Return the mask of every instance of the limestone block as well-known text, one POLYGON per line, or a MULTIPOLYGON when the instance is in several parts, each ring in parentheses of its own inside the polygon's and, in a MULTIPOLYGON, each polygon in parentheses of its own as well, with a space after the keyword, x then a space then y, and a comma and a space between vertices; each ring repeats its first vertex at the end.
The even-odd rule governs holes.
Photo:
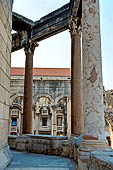
POLYGON ((0 63, 0 68, 4 71, 2 72, 6 73, 6 61, 3 55, 0 53, 0 58, 1 62, 0 63))
POLYGON ((5 146, 3 145, 7 143, 8 133, 8 120, 6 120, 0 119, 0 146, 5 146))
POLYGON ((5 146, 1 148, 0 146, 0 170, 4 170, 11 161, 12 157, 12 155, 9 149, 8 145, 5 146))
POLYGON ((8 64, 11 65, 11 49, 7 48, 5 51, 5 56, 8 64))
POLYGON ((28 142, 29 138, 28 136, 19 136, 16 140, 16 150, 19 151, 24 151, 28 150, 28 144, 29 140, 28 142))
POLYGON ((5 14, 8 20, 9 13, 11 13, 12 6, 13 0, 4 0, 6 1, 2 0, 1 0, 2 6, 4 10, 5 14))
POLYGON ((8 122, 9 104, 9 98, 10 82, 10 78, 9 80, 10 74, 10 70, 9 72, 10 64, 9 65, 10 58, 10 53, 7 53, 7 57, 6 54, 6 49, 10 49, 8 50, 11 51, 11 24, 9 24, 11 20, 8 20, 9 16, 8 18, 9 12, 11 16, 12 15, 11 11, 12 1, 10 0, 0 0, 0 170, 4 169, 6 165, 10 162, 10 160, 7 147, 6 144, 7 144, 8 132, 8 122))
POLYGON ((69 143, 70 142, 66 141, 62 143, 62 151, 61 156, 65 157, 69 157, 70 153, 70 150, 69 143))
MULTIPOLYGON (((1 84, 0 86, 0 95, 1 93, 0 98, 0 102, 7 106, 9 106, 9 91, 7 91, 1 84), (3 98, 3 96, 4 96, 4 97, 3 98)), ((7 111, 7 108, 6 109, 7 111)), ((8 114, 8 113, 7 112, 7 114, 8 114)))
MULTIPOLYGON (((0 70, 0 84, 6 89, 7 89, 8 93, 10 91, 8 89, 10 89, 10 83, 9 78, 4 72, 1 67, 0 70)), ((9 98, 8 99, 9 101, 9 98)))
POLYGON ((0 51, 3 55, 5 58, 6 54, 5 56, 6 53, 6 50, 7 46, 4 41, 2 35, 0 35, 0 51))
POLYGON ((10 67, 7 63, 6 68, 6 74, 10 79, 10 67))
POLYGON ((5 29, 1 20, 0 18, 0 27, 2 34, 3 42, 4 40, 5 44, 7 44, 7 40, 8 36, 7 38, 7 33, 5 29))
POLYGON ((11 42, 12 38, 13 37, 8 37, 7 40, 7 45, 10 52, 11 52, 12 40, 11 42))
POLYGON ((9 135, 8 138, 8 144, 10 148, 11 149, 17 150, 16 149, 16 140, 18 136, 14 135, 9 135))
POLYGON ((0 119, 3 119, 3 107, 4 107, 3 103, 0 103, 0 119))
POLYGON ((106 151, 95 151, 91 152, 90 161, 88 163, 88 169, 91 170, 112 170, 113 168, 113 151, 111 150, 112 151, 108 150, 104 150, 106 151))
POLYGON ((0 3, 0 18, 5 24, 5 22, 7 19, 5 14, 4 11, 1 0, 0 3))
POLYGON ((31 152, 41 153, 55 155, 61 155, 62 149, 62 143, 65 141, 63 140, 68 138, 66 137, 60 137, 48 135, 30 135, 29 138, 29 146, 28 150, 31 152))

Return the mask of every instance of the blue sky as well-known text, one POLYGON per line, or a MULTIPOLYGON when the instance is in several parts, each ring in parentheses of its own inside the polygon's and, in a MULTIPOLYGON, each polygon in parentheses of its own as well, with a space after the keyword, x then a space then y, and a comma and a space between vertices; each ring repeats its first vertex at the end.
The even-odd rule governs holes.
POLYGON ((105 87, 105 89, 113 89, 113 0, 100 0, 100 7, 101 23, 101 39, 102 51, 102 55, 103 71, 103 83, 105 87))
MULTIPOLYGON (((41 42, 39 42, 39 47, 35 50, 34 61, 34 67, 70 67, 70 62, 71 64, 70 58, 71 44, 69 31, 65 31, 65 32, 59 34, 41 42)), ((103 80, 106 91, 108 89, 113 89, 113 75, 112 77, 113 71, 113 9, 112 11, 113 4, 113 0, 100 0, 100 5, 101 25, 101 37, 102 53, 103 73, 103 80)), ((14 11, 27 17, 35 21, 39 19, 43 16, 56 9, 60 7, 66 3, 70 1, 68 0, 14 0, 13 11, 14 11)), ((25 56, 23 50, 18 51, 20 52, 16 52, 12 54, 12 66, 19 67, 24 67, 25 63, 25 56)))

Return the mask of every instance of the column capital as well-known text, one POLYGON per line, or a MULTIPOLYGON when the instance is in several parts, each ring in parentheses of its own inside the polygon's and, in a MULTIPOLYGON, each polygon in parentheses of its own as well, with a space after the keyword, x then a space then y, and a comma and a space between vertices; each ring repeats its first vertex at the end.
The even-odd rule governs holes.
POLYGON ((27 40, 24 46, 23 45, 25 53, 33 53, 34 55, 34 52, 35 48, 39 46, 39 44, 35 42, 34 42, 30 39, 28 39, 28 42, 27 40))
POLYGON ((71 35, 71 36, 76 35, 81 35, 81 29, 82 31, 81 26, 81 22, 79 18, 77 18, 71 17, 70 21, 69 22, 69 28, 71 35))
POLYGON ((37 42, 32 41, 32 39, 30 37, 28 32, 26 31, 22 31, 18 33, 20 34, 19 35, 21 39, 21 45, 23 46, 25 53, 29 53, 27 52, 32 53, 34 54, 35 47, 38 47, 39 46, 37 42))

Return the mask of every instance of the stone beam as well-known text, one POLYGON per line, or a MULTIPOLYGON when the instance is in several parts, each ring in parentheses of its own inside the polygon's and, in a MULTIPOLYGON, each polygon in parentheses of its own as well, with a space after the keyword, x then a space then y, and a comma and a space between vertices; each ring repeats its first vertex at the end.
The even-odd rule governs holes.
MULTIPOLYGON (((69 4, 66 4, 66 5, 43 17, 38 21, 35 22, 35 26, 33 27, 32 28, 32 32, 31 39, 36 42, 38 42, 49 37, 54 35, 67 29, 68 29, 68 25, 69 11, 69 4)), ((21 42, 23 39, 23 37, 21 37, 21 31, 23 30, 21 29, 26 30, 32 26, 34 24, 32 22, 28 22, 31 23, 33 24, 29 24, 28 23, 27 19, 24 17, 19 15, 19 16, 14 13, 13 14, 13 29, 20 32, 19 33, 13 34, 12 37, 12 52, 16 51, 23 48, 21 44, 22 44, 21 42), (21 24, 22 22, 23 26, 21 28, 16 28, 16 26, 14 26, 14 22, 16 25, 17 21, 21 24), (17 17, 17 20, 14 18, 17 17)), ((17 25, 18 27, 18 24, 17 25)))
POLYGON ((66 30, 67 28, 68 30, 68 22, 70 15, 69 4, 67 4, 62 7, 47 15, 41 18, 40 20, 35 22, 35 27, 34 25, 33 30, 32 37, 33 41, 40 41, 50 37, 61 32, 66 30))
POLYGON ((18 14, 18 13, 13 12, 12 15, 12 29, 16 31, 20 31, 27 30, 31 29, 35 24, 36 23, 31 20, 23 16, 18 14))
MULTIPOLYGON (((28 28, 31 29, 32 32, 31 39, 33 42, 38 42, 45 39, 50 37, 54 35, 64 31, 68 29, 69 27, 69 21, 71 18, 71 8, 74 14, 74 17, 76 17, 79 15, 78 12, 80 4, 80 0, 74 0, 74 4, 72 5, 69 3, 58 9, 47 15, 43 17, 38 21, 35 22, 35 26, 34 23, 34 22, 22 16, 15 13, 13 13, 13 29, 17 30, 15 31, 20 31, 20 32, 24 30, 28 31, 28 28), (23 26, 21 26, 21 28, 20 29, 17 23, 18 22, 23 26), (15 25, 17 24, 17 28, 15 25)), ((21 44, 22 44, 21 42, 23 38, 19 35, 22 33, 12 35, 12 52, 16 51, 23 48, 21 44)))
POLYGON ((71 16, 75 17, 73 16, 77 17, 80 17, 81 19, 82 15, 82 0, 70 0, 70 6, 71 16))

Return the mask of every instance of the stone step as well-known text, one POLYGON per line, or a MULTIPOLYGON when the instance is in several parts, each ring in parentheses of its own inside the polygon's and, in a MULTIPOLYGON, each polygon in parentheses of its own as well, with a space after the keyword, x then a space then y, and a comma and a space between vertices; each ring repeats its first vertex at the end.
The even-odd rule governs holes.
MULTIPOLYGON (((71 169, 69 168, 63 168, 65 167, 60 168, 56 167, 57 168, 53 167, 39 167, 35 168, 6 168, 6 170, 69 170, 71 169)), ((72 169, 70 170, 75 170, 76 169, 72 169)))

